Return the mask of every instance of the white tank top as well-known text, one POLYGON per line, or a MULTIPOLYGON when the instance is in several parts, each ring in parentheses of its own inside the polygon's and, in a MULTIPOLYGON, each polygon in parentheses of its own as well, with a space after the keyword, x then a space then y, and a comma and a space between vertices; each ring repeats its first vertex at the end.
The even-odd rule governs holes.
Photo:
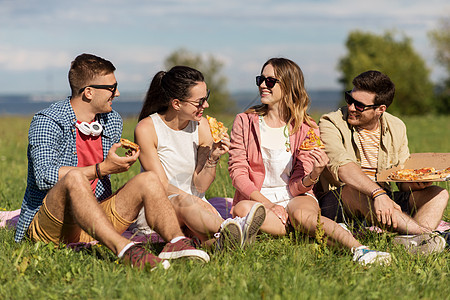
POLYGON ((197 162, 197 151, 199 144, 198 127, 198 123, 194 121, 189 121, 189 123, 183 130, 173 130, 165 124, 158 113, 150 115, 153 121, 158 140, 157 149, 158 156, 168 178, 169 183, 187 193, 203 198, 204 194, 197 191, 192 181, 193 176, 197 162))

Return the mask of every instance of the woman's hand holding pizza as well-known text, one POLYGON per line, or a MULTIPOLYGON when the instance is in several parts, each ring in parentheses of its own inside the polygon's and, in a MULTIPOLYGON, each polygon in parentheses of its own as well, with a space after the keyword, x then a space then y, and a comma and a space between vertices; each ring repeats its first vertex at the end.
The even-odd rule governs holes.
POLYGON ((313 159, 313 169, 311 173, 313 173, 318 177, 329 162, 329 159, 324 150, 320 148, 317 147, 310 151, 310 155, 313 159))
POLYGON ((222 139, 216 143, 213 143, 212 149, 210 155, 211 159, 215 161, 219 159, 220 159, 221 156, 229 151, 230 145, 230 139, 228 133, 224 133, 222 139))

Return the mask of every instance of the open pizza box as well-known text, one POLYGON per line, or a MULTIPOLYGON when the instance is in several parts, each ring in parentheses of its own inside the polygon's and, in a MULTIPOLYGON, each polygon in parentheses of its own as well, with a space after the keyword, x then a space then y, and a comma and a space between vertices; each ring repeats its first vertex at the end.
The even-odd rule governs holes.
MULTIPOLYGON (((445 169, 450 167, 450 153, 414 153, 405 161, 404 165, 400 165, 377 173, 377 178, 376 176, 378 182, 408 182, 403 180, 393 180, 388 177, 392 172, 403 169, 418 169, 428 167, 433 167, 437 170, 445 169)), ((430 180, 416 180, 422 182, 450 181, 450 176, 446 176, 448 177, 430 180)))

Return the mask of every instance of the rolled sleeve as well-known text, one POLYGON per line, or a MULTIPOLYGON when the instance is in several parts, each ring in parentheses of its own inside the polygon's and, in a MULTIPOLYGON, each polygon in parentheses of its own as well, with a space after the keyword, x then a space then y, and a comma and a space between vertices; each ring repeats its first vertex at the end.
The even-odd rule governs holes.
POLYGON ((232 129, 230 138, 231 142, 229 153, 229 173, 232 180, 232 184, 246 199, 250 199, 250 194, 255 191, 259 190, 251 179, 250 170, 250 165, 248 161, 247 152, 244 134, 244 124, 243 115, 239 114, 235 119, 232 129))
POLYGON ((352 143, 351 130, 348 129, 346 123, 338 124, 327 115, 323 115, 319 122, 319 126, 321 138, 325 146, 325 151, 329 159, 328 169, 336 181, 340 182, 338 172, 339 168, 342 166, 352 162, 357 164, 353 149, 351 152, 348 148, 352 149, 352 143), (345 126, 345 130, 341 130, 338 126, 345 126))

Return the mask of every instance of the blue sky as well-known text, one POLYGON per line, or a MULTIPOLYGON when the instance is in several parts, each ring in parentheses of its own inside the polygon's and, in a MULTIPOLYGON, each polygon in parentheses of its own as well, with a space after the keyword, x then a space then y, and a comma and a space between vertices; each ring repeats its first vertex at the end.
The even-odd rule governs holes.
POLYGON ((0 0, 0 94, 11 93, 24 93, 69 94, 67 71, 73 58, 82 53, 92 53, 111 60, 117 68, 116 74, 121 92, 131 92, 144 93, 153 75, 162 68, 164 59, 173 51, 182 48, 198 54, 215 56, 224 63, 223 73, 229 78, 227 87, 229 91, 255 90, 254 78, 260 71, 261 66, 269 57, 280 56, 289 58, 298 63, 304 72, 308 89, 339 88, 337 62, 346 52, 344 44, 349 32, 357 29, 380 34, 387 30, 395 29, 413 39, 414 48, 423 56, 432 71, 432 79, 437 80, 443 76, 443 71, 434 60, 434 51, 427 37, 427 32, 437 27, 439 18, 448 16, 450 12, 450 2, 446 0, 379 0, 375 1, 331 0, 302 1, 284 0, 271 1, 267 0, 254 1, 232 0, 219 1, 207 0, 88 0, 67 1, 55 0, 0 0))

